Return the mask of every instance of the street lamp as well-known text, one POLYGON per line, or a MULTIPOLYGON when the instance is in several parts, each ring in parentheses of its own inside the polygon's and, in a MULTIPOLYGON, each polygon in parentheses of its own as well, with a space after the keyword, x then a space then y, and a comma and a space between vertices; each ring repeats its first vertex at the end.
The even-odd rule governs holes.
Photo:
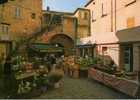
POLYGON ((58 47, 58 44, 54 45, 57 47, 58 47))

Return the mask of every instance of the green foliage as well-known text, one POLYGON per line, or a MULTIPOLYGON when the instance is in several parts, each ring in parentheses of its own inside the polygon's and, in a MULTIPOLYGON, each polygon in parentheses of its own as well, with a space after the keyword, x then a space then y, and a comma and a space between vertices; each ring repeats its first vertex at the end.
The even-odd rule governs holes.
POLYGON ((19 84, 18 88, 18 92, 17 90, 18 94, 26 93, 30 92, 32 88, 31 87, 31 83, 29 82, 23 83, 23 81, 19 84))
POLYGON ((95 58, 89 58, 91 57, 87 58, 84 58, 80 57, 80 58, 76 60, 76 63, 80 65, 80 67, 88 67, 90 65, 97 64, 97 59, 95 58))
POLYGON ((102 68, 102 72, 103 71, 107 73, 112 74, 114 73, 114 69, 110 66, 104 66, 104 68, 102 68))

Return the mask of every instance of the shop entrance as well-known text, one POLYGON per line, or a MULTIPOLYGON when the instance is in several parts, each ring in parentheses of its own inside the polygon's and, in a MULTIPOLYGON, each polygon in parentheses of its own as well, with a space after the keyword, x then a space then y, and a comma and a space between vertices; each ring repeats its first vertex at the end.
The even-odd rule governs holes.
POLYGON ((126 72, 130 72, 133 71, 133 53, 132 46, 130 45, 126 45, 128 46, 124 46, 123 50, 124 48, 123 52, 124 50, 124 58, 123 56, 124 60, 124 67, 126 72))
POLYGON ((74 41, 68 36, 64 34, 56 34, 58 35, 54 35, 50 40, 50 43, 53 44, 57 44, 62 47, 64 48, 64 55, 66 55, 66 56, 74 54, 74 41))

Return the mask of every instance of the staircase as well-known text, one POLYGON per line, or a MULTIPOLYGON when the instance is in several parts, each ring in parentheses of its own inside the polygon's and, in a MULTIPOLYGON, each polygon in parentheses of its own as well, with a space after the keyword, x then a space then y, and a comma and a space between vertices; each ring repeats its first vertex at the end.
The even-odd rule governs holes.
POLYGON ((38 39, 36 38, 44 34, 45 33, 47 33, 51 31, 59 24, 60 24, 61 20, 61 15, 55 15, 51 16, 51 17, 48 23, 43 25, 41 31, 34 33, 33 33, 29 36, 28 37, 28 38, 23 39, 25 40, 20 40, 16 45, 15 49, 16 51, 20 49, 18 48, 23 48, 20 50, 25 51, 26 51, 26 47, 32 43, 34 41, 32 40, 38 39))

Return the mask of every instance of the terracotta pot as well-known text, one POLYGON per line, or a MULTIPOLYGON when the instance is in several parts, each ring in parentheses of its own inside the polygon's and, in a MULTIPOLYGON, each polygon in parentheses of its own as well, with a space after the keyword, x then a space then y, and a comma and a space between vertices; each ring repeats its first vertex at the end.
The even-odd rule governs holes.
POLYGON ((62 79, 60 80, 56 83, 54 84, 54 88, 59 88, 64 86, 64 80, 62 79))
POLYGON ((79 78, 79 70, 74 70, 73 73, 73 78, 79 78))

